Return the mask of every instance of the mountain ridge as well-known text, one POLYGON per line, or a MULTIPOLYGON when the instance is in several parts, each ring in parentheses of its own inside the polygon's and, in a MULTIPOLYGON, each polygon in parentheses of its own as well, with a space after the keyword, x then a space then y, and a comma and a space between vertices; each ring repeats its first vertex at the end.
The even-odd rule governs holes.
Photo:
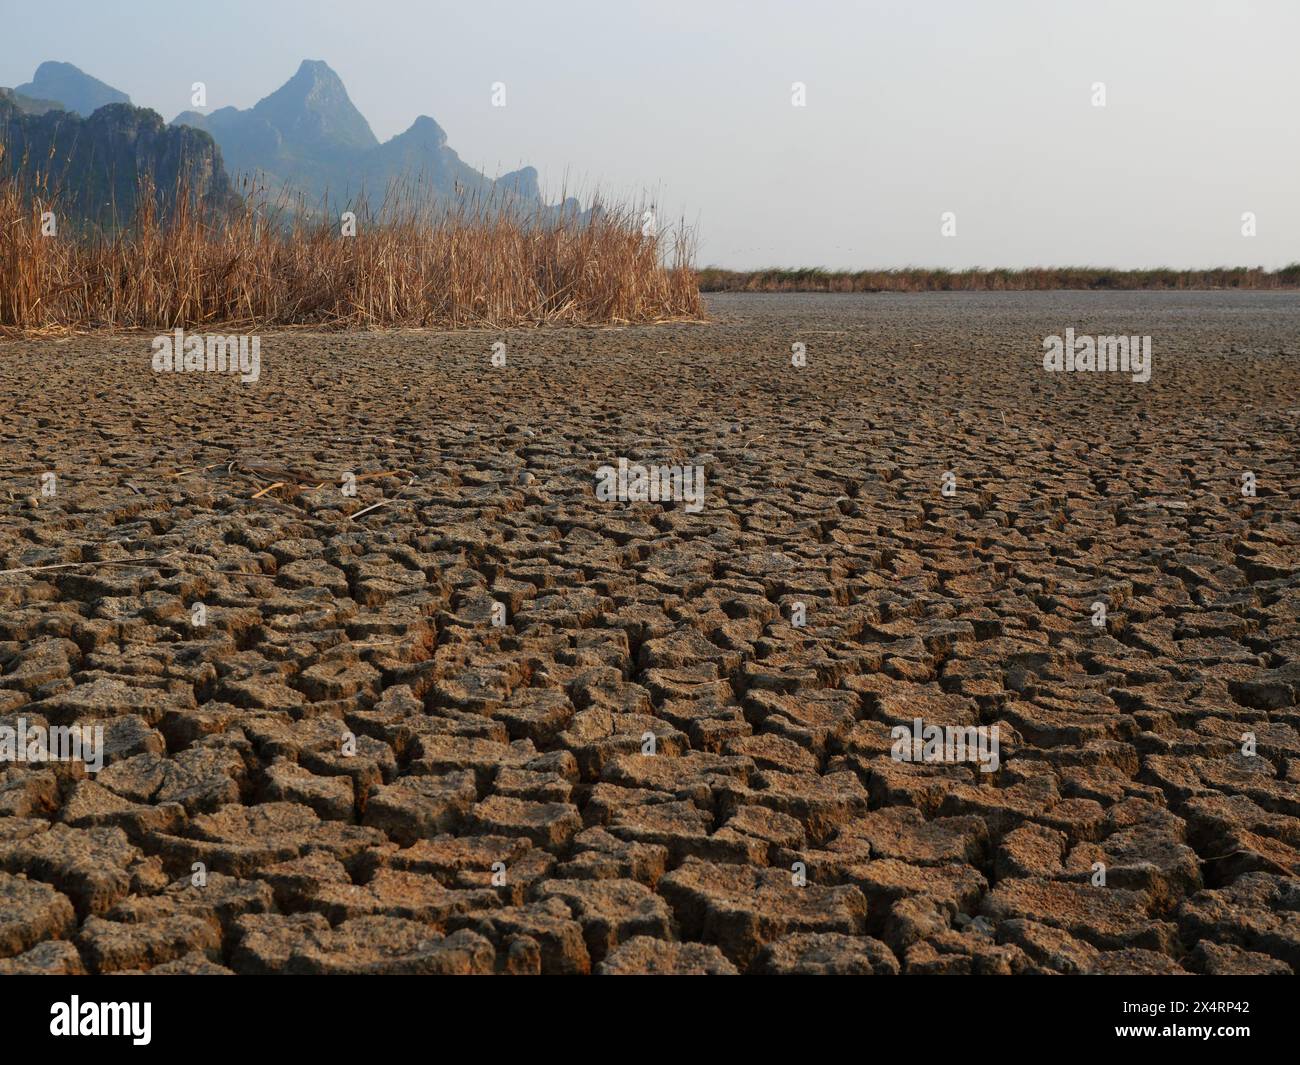
POLYGON ((63 215, 59 224, 87 222, 93 225, 111 225, 134 216, 142 176, 153 182, 156 208, 167 214, 174 208, 177 194, 183 188, 204 211, 219 214, 232 208, 237 201, 217 145, 209 134, 186 127, 169 127, 157 112, 125 103, 111 103, 98 108, 87 118, 72 110, 52 109, 40 114, 23 111, 11 96, 0 93, 0 176, 16 177, 27 195, 52 195, 63 215))
MULTIPOLYGON (((536 168, 527 165, 493 179, 463 161, 449 144, 446 132, 432 116, 420 113, 406 130, 381 143, 352 101, 341 78, 324 60, 303 59, 292 77, 247 109, 225 106, 209 112, 183 111, 167 124, 171 130, 189 129, 208 137, 231 185, 246 177, 274 196, 288 192, 288 203, 302 202, 310 213, 326 202, 377 214, 393 189, 412 202, 489 203, 545 216, 556 212, 583 213, 575 198, 554 206, 544 203, 536 168)), ((130 106, 130 97, 67 62, 42 62, 31 81, 5 95, 12 112, 34 116, 63 106, 69 116, 93 121, 104 106, 130 106)), ((46 130, 42 144, 63 151, 69 144, 46 130)), ((134 120, 91 127, 99 134, 139 123, 134 120)), ((203 187, 217 189, 207 164, 200 164, 203 187)), ((100 145, 100 155, 120 155, 127 146, 100 145)), ((200 141, 189 145, 206 159, 211 151, 200 141)), ((83 173, 76 165, 63 168, 64 176, 83 173)))
MULTIPOLYGON (((274 193, 287 188, 317 205, 328 197, 342 204, 378 209, 391 188, 404 185, 409 193, 424 192, 442 200, 490 199, 545 211, 536 169, 527 166, 492 179, 463 161, 449 145, 446 131, 431 116, 419 114, 406 130, 381 143, 352 102, 340 77, 323 60, 303 60, 294 76, 249 109, 222 108, 205 115, 191 110, 173 118, 172 125, 191 125, 211 133, 235 175, 259 176, 274 193)), ((569 200, 558 209, 581 210, 575 200, 569 200)))
POLYGON ((100 107, 113 103, 131 104, 130 96, 88 74, 71 63, 56 61, 45 61, 38 66, 31 81, 14 87, 14 93, 39 100, 56 101, 84 118, 89 117, 100 107))

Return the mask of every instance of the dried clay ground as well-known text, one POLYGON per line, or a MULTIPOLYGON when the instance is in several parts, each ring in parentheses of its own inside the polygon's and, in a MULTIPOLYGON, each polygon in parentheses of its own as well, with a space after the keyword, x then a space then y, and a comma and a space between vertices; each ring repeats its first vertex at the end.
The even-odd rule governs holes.
POLYGON ((0 343, 0 569, 97 563, 0 575, 0 725, 101 723, 106 765, 8 763, 0 777, 0 972, 447 972, 1290 973, 1300 965, 1300 298, 1295 293, 714 297, 712 325, 493 333, 264 334, 260 379, 151 373, 149 337, 119 336, 0 343), (1153 336, 1152 380, 1044 373, 1041 340, 1065 330, 1153 336), (593 471, 617 458, 706 468, 705 507, 597 501, 593 471), (999 726, 1000 767, 894 761, 889 730, 913 722, 999 726), (507 366, 491 365, 493 341, 506 342, 507 366), (791 344, 806 344, 808 365, 791 366, 791 344))

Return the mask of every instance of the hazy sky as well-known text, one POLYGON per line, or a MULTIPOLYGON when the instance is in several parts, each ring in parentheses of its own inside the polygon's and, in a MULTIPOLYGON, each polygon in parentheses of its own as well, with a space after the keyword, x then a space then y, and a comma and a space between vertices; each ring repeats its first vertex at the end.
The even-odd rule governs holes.
POLYGON ((0 0, 0 86, 26 82, 42 59, 68 60, 171 119, 189 105, 191 82, 206 82, 209 107, 248 107, 290 78, 303 58, 323 59, 335 69, 381 141, 407 128, 422 112, 436 118, 463 159, 491 175, 531 163, 553 194, 568 177, 569 187, 657 199, 660 214, 683 215, 697 228, 701 264, 855 267, 1089 264, 1131 266, 1281 265, 1300 259, 1300 0, 880 0, 549 0, 226 0, 200 4, 166 0, 0 0), (507 107, 491 106, 491 85, 506 84, 507 107), (1255 213, 1258 236, 1243 238, 1241 215, 1255 213), (941 236, 942 213, 956 214, 956 236, 941 236), (790 103, 795 81, 806 83, 806 107, 790 103), (1093 107, 1093 83, 1105 83, 1106 107, 1093 107))

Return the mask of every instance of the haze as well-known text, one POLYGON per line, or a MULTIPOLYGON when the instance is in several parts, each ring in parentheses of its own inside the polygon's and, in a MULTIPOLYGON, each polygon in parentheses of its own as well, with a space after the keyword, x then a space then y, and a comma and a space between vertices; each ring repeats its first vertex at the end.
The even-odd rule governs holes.
POLYGON ((554 200, 561 190, 652 198, 662 216, 683 216, 698 232, 698 262, 742 269, 772 265, 830 267, 1100 265, 1131 267, 1280 266, 1300 259, 1300 145, 1294 112, 1300 97, 1300 4, 1277 2, 951 2, 879 3, 707 0, 504 2, 228 2, 192 6, 149 0, 123 5, 54 0, 36 5, 4 4, 0 85, 23 84, 43 59, 67 60, 170 119, 190 106, 191 83, 206 82, 209 107, 248 107, 290 78, 303 58, 323 59, 335 69, 381 141, 407 128, 419 113, 436 118, 463 159, 492 175, 531 163, 554 200), (806 83, 807 107, 791 106, 791 84, 806 83), (508 106, 492 107, 492 83, 505 82, 508 106), (956 214, 956 236, 941 236, 943 212, 956 214), (1257 236, 1241 235, 1245 211, 1256 216, 1257 236), (1106 107, 1093 106, 1095 82, 1105 83, 1106 107))

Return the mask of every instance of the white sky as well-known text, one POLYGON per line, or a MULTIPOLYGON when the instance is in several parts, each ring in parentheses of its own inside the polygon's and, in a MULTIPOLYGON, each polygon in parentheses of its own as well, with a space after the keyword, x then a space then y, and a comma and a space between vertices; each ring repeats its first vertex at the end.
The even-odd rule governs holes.
POLYGON ((1140 266, 1283 265, 1300 257, 1300 0, 861 0, 411 0, 235 0, 198 4, 161 0, 0 0, 0 85, 25 83, 42 59, 68 60, 170 118, 188 107, 192 81, 206 82, 209 106, 249 106, 290 78, 303 58, 323 59, 334 68, 381 140, 401 132, 422 112, 437 119, 464 160, 493 174, 531 163, 556 199, 561 187, 656 200, 661 215, 685 215, 699 235, 701 265, 838 267, 1087 265, 1140 266), (807 83, 807 107, 790 106, 793 81, 807 83), (507 107, 491 107, 491 84, 506 83, 507 107), (939 235, 944 211, 957 215, 956 237, 939 235), (1257 237, 1240 235, 1245 211, 1257 214, 1257 237), (1107 107, 1092 107, 1092 83, 1106 85, 1107 107))

